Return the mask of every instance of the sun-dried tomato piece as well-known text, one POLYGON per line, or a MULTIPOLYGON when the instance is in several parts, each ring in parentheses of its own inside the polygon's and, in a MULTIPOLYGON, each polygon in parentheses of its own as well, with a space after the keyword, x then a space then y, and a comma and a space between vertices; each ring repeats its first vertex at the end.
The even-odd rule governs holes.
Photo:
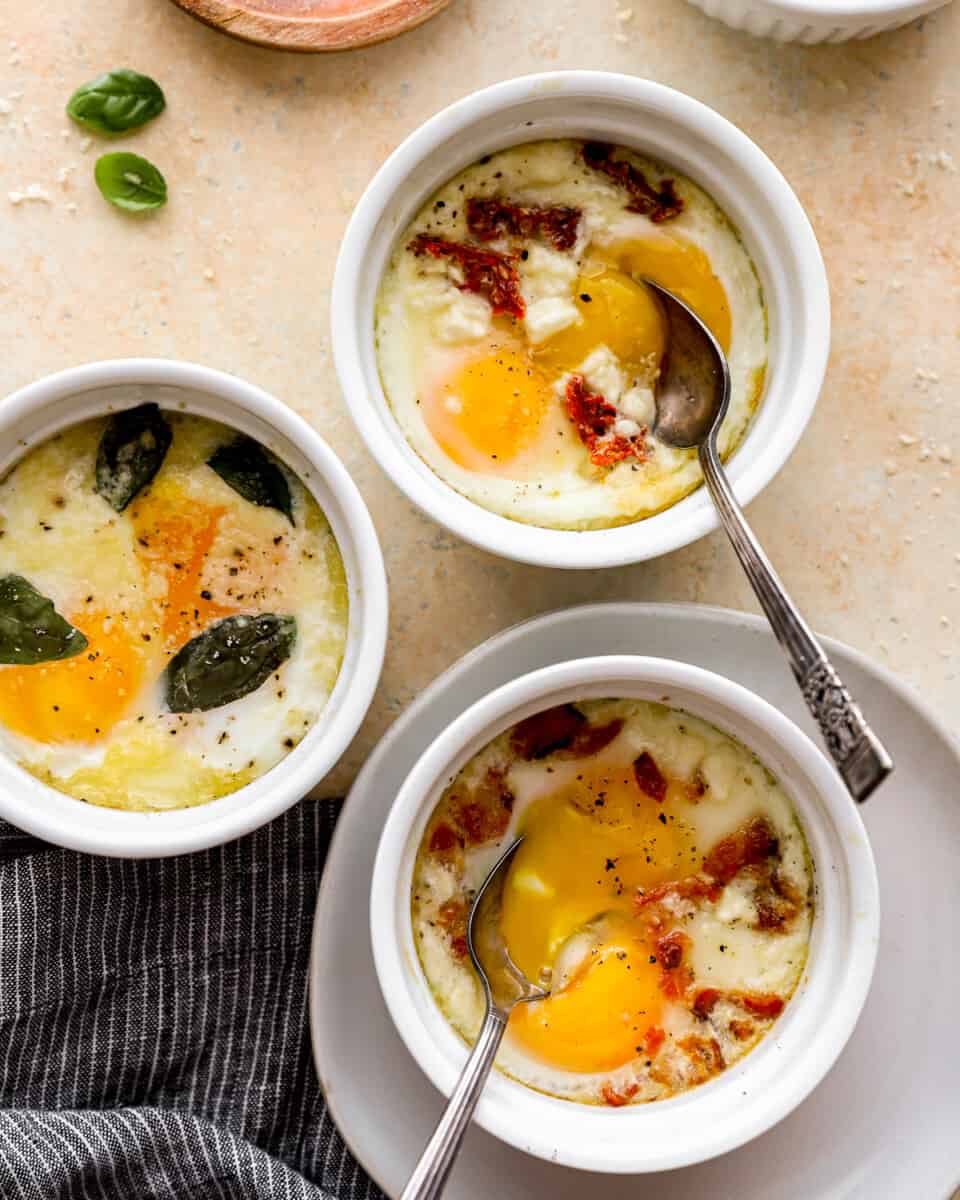
POLYGON ((738 991, 734 990, 728 991, 705 987, 697 992, 691 1010, 700 1020, 707 1020, 717 1003, 724 1000, 755 1017, 767 1020, 773 1020, 781 1014, 785 1006, 785 1002, 778 994, 738 991))
POLYGON ((489 241, 503 235, 528 239, 540 236, 560 251, 568 250, 575 246, 581 213, 579 209, 567 206, 544 207, 519 205, 501 199, 471 197, 467 203, 467 223, 470 234, 482 241, 489 241))
POLYGON ((433 830, 428 843, 428 849, 432 853, 444 856, 448 855, 461 845, 460 839, 455 831, 448 823, 440 821, 433 830))
POLYGON ((720 1045, 715 1038, 707 1038, 692 1034, 679 1040, 677 1044, 695 1071, 694 1083, 702 1083, 721 1072, 726 1066, 720 1045))
POLYGON ((574 374, 569 377, 566 387, 566 411, 580 439, 589 451, 591 462, 598 467, 611 467, 631 458, 643 463, 649 455, 646 440, 647 426, 641 426, 637 433, 629 435, 618 434, 613 430, 620 417, 619 411, 602 396, 591 392, 582 376, 574 374))
POLYGON ((666 1036, 665 1030, 658 1026, 654 1026, 647 1029, 643 1039, 643 1044, 646 1055, 650 1057, 654 1057, 664 1043, 666 1036))
POLYGON ((643 751, 634 762, 634 775, 640 790, 660 804, 665 799, 667 788, 667 781, 659 769, 653 757, 647 751, 643 751))
POLYGON ((508 827, 514 802, 513 794, 507 785, 502 771, 490 767, 485 776, 462 794, 454 794, 449 800, 450 812, 467 844, 478 845, 500 838, 508 827))
POLYGON ((575 735, 567 751, 571 757, 587 757, 597 754, 614 740, 620 733, 624 723, 622 719, 616 718, 602 725, 582 727, 575 735))
POLYGON ((734 1019, 729 1022, 729 1029, 734 1038, 740 1041, 746 1041, 752 1036, 755 1031, 755 1026, 751 1021, 734 1019))
POLYGON ((692 1007, 693 1014, 701 1020, 706 1020, 721 997, 721 992, 714 988, 703 988, 696 993, 692 1007))
POLYGON ((621 1107, 627 1105, 639 1090, 639 1085, 631 1083, 619 1089, 614 1088, 611 1084, 607 1083, 601 1089, 601 1095, 605 1103, 612 1107, 621 1107))
POLYGON ((614 147, 608 143, 596 142, 586 142, 582 149, 582 157, 587 166, 604 174, 624 189, 631 196, 626 210, 649 216, 654 223, 663 223, 678 216, 684 210, 684 201, 676 192, 673 180, 668 178, 660 180, 657 188, 652 187, 641 170, 627 160, 613 158, 614 147))
POLYGON ((674 930, 656 941, 656 956, 661 968, 659 984, 661 990, 670 998, 679 1000, 693 983, 693 974, 684 963, 685 954, 690 944, 690 938, 680 930, 674 930))
POLYGON ((574 705, 567 704, 545 710, 520 721, 512 730, 510 740, 512 750, 527 761, 540 759, 555 751, 570 747, 587 722, 586 718, 574 705))
POLYGON ((451 949, 455 957, 464 958, 468 953, 468 947, 466 934, 469 909, 465 899, 454 897, 443 903, 437 911, 437 923, 443 928, 450 938, 451 949))
POLYGON ((779 996, 773 993, 767 994, 763 993, 737 992, 735 1002, 752 1015, 765 1019, 774 1019, 781 1014, 785 1006, 784 1000, 779 996))
POLYGON ((738 872, 745 867, 760 863, 778 853, 779 847, 778 839, 765 817, 756 817, 743 827, 719 841, 704 858, 703 868, 706 873, 719 882, 725 884, 735 877, 738 872))
POLYGON ((516 256, 506 255, 474 246, 424 234, 418 234, 408 246, 416 256, 427 254, 433 257, 451 259, 461 267, 464 277, 463 282, 458 285, 461 289, 486 296, 491 305, 494 315, 507 314, 521 320, 525 314, 525 305, 521 292, 516 256))
POLYGON ((656 949, 658 961, 664 970, 675 970, 680 967, 683 961, 685 951, 690 943, 689 937, 680 930, 675 930, 658 940, 656 949))
POLYGON ((699 876, 689 876, 678 880, 666 882, 637 895, 634 902, 638 912, 647 907, 658 904, 668 897, 693 901, 702 898, 714 901, 720 897, 721 889, 717 883, 699 876))

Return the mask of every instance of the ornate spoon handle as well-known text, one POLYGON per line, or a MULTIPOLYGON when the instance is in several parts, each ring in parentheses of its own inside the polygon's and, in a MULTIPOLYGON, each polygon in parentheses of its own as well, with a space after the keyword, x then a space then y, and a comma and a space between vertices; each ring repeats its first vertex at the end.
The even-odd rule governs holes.
POLYGON ((713 436, 700 446, 699 457, 706 481, 726 531, 777 638, 784 649, 808 707, 819 724, 827 749, 853 798, 862 803, 894 768, 891 758, 867 722, 817 640, 788 595, 749 526, 720 463, 713 436))
POLYGON ((446 1108, 411 1177, 401 1195, 400 1200, 436 1200, 443 1192, 451 1169, 459 1152, 461 1143, 497 1053, 506 1025, 506 1018, 492 1004, 488 1004, 487 1012, 476 1041, 446 1108))

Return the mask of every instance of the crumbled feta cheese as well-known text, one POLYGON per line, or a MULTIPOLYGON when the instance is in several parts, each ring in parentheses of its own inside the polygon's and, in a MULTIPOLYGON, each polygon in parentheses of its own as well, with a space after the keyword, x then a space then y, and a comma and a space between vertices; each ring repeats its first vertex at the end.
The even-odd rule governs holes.
MULTIPOLYGON (((603 344, 593 350, 577 369, 577 373, 583 376, 591 390, 602 395, 610 403, 619 406, 626 382, 625 375, 616 356, 603 344)), ((624 412, 627 417, 633 418, 633 414, 624 412)))
POLYGON ((31 201, 45 203, 51 202, 49 192, 37 183, 31 183, 21 190, 12 190, 8 192, 8 198, 11 204, 18 205, 25 201, 31 201))
POLYGON ((623 413, 641 425, 653 426, 656 415, 656 409, 654 393, 649 387, 637 385, 624 392, 618 405, 623 413))
POLYGON ((528 304, 524 319, 524 323, 530 343, 537 344, 581 319, 575 304, 571 299, 560 297, 546 297, 528 304))
POLYGON ((630 438, 636 437, 641 431, 641 426, 634 421, 625 417, 620 417, 614 424, 613 429, 614 435, 630 438))
POLYGON ((560 296, 570 297, 578 271, 577 262, 573 255, 553 250, 535 243, 529 247, 527 260, 520 262, 521 292, 528 305, 543 298, 560 296))
POLYGON ((12 111, 12 105, 9 100, 0 97, 0 115, 9 115, 12 111))
POLYGON ((433 330, 439 341, 445 344, 454 344, 478 340, 486 335, 490 329, 492 316, 490 305, 482 296, 468 293, 463 293, 451 288, 448 292, 448 301, 438 310, 433 322, 433 330))

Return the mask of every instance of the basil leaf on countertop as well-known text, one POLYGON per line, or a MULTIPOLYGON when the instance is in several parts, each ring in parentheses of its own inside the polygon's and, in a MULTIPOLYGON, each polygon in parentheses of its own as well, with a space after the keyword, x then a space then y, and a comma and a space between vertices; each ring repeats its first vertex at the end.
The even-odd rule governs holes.
POLYGON ((148 403, 113 415, 100 440, 96 463, 96 491, 118 512, 122 512, 141 489, 152 481, 163 462, 172 440, 172 430, 156 404, 148 403))
POLYGON ((30 665, 69 658, 81 653, 89 644, 86 636, 57 613, 51 600, 43 596, 28 580, 16 574, 9 574, 0 578, 0 663, 30 665))
POLYGON ((287 479, 282 470, 260 445, 250 437, 240 435, 233 441, 218 448, 208 460, 208 465, 234 490, 244 498, 255 505, 274 508, 282 513, 294 524, 291 495, 287 479))
POLYGON ((159 85, 151 78, 131 69, 125 68, 106 73, 80 86, 70 98, 66 110, 72 120, 96 132, 108 135, 120 134, 144 125, 161 113, 165 107, 165 97, 159 85))
POLYGON ((170 662, 165 673, 165 689, 168 708, 175 713, 205 711, 228 704, 258 689, 289 656, 296 639, 297 629, 295 617, 270 614, 232 616, 217 622, 182 647, 170 662))
POLYGON ((132 212, 139 212, 159 208, 167 202, 167 184, 161 172, 151 163, 140 156, 127 152, 115 152, 102 155, 96 162, 94 172, 97 185, 104 198, 117 207, 132 212))

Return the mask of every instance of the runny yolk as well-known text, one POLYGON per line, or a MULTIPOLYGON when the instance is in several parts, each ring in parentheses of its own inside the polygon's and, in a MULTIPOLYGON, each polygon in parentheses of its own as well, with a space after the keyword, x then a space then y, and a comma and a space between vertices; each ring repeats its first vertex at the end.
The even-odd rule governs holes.
POLYGON ((731 313, 725 289, 713 270, 706 254, 700 247, 680 236, 665 230, 658 230, 642 239, 621 242, 592 250, 601 262, 626 274, 636 280, 649 279, 674 293, 694 310, 706 323, 725 351, 729 351, 731 336, 731 313))
POLYGON ((132 513, 139 557, 150 570, 162 572, 166 578, 166 596, 162 604, 161 634, 168 651, 177 650, 217 619, 235 612, 236 608, 217 602, 205 586, 204 570, 225 509, 195 503, 178 490, 155 488, 138 503, 132 513))
POLYGON ((529 806, 517 829, 526 837, 515 858, 504 887, 501 925, 511 956, 528 977, 536 981, 544 969, 553 970, 558 952, 568 939, 601 913, 618 912, 632 916, 635 892, 688 874, 699 867, 693 830, 676 811, 670 792, 661 804, 641 791, 631 767, 578 766, 575 776, 529 806))
POLYGON ((694 872, 699 864, 693 829, 683 816, 684 803, 673 784, 660 802, 640 789, 632 766, 585 765, 581 762, 559 782, 557 789, 533 802, 521 818, 517 831, 525 835, 504 885, 501 926, 511 957, 532 981, 553 976, 555 989, 545 1001, 517 1008, 510 1022, 514 1035, 535 1057, 570 1071, 608 1071, 638 1056, 646 1031, 660 1021, 663 1001, 658 965, 650 962, 650 948, 633 904, 638 891, 694 872), (561 956, 571 963, 570 969, 557 970, 561 956))
POLYGON ((651 291, 622 270, 603 268, 598 271, 580 276, 576 282, 574 300, 580 319, 556 333, 535 350, 535 361, 544 368, 559 373, 576 370, 595 349, 605 345, 629 372, 647 379, 659 365, 665 349, 666 337, 664 318, 651 291))
POLYGON ((614 1070, 642 1054, 644 1035, 661 1020, 663 1001, 657 965, 650 963, 648 950, 633 939, 627 938, 596 947, 566 986, 543 1001, 518 1005, 510 1016, 511 1035, 532 1055, 547 1063, 575 1072, 597 1072, 614 1070))
POLYGON ((536 439, 546 409, 553 400, 547 379, 522 348, 506 344, 486 350, 483 354, 472 357, 441 385, 425 403, 425 419, 436 441, 451 459, 466 469, 490 471, 513 460, 536 439))
POLYGON ((42 743, 89 742, 103 738, 131 709, 144 677, 147 657, 150 653, 147 643, 137 644, 140 634, 124 617, 85 611, 67 618, 89 638, 86 650, 69 659, 41 664, 0 667, 0 722, 8 728, 42 743))

